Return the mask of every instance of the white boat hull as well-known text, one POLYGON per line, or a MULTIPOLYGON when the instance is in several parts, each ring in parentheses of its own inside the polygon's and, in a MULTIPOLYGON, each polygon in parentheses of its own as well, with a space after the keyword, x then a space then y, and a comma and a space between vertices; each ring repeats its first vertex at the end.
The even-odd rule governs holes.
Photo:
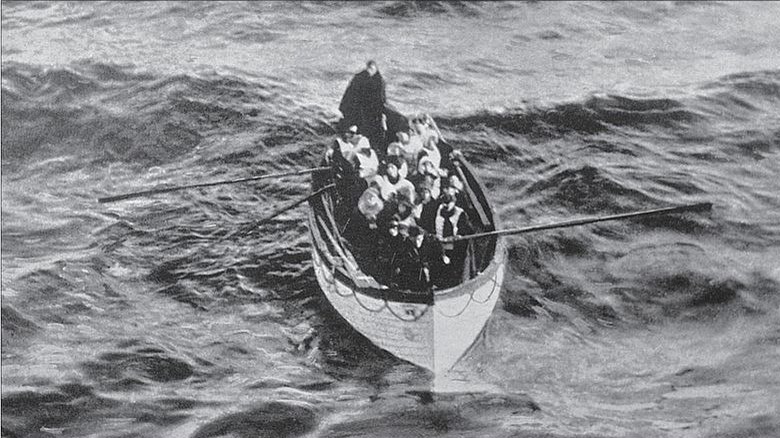
POLYGON ((379 347, 400 358, 439 374, 449 371, 472 345, 486 324, 497 302, 505 270, 505 254, 500 242, 493 261, 486 270, 476 277, 454 288, 434 292, 433 305, 428 304, 395 302, 366 295, 342 282, 327 267, 316 248, 312 251, 315 274, 324 295, 339 314, 359 332, 379 347))

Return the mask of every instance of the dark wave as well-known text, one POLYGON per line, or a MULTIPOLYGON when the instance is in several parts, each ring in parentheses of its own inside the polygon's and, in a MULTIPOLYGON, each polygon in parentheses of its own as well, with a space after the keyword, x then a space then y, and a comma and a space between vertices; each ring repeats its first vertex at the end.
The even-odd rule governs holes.
POLYGON ((441 75, 433 73, 412 71, 407 73, 412 78, 399 83, 400 87, 412 90, 423 90, 442 87, 446 86, 459 85, 460 83, 450 77, 445 77, 441 75))
POLYGON ((481 16, 480 5, 477 3, 458 1, 447 2, 439 1, 397 1, 377 8, 377 12, 383 16, 395 18, 409 18, 424 15, 446 15, 472 17, 477 17, 481 16))
POLYGON ((566 103, 547 109, 515 110, 500 114, 485 113, 459 118, 442 118, 442 124, 460 131, 470 131, 485 127, 507 134, 549 139, 569 134, 592 135, 607 132, 617 127, 644 129, 655 127, 668 128, 676 128, 683 127, 700 119, 697 114, 685 108, 683 103, 670 99, 641 99, 619 96, 608 96, 604 97, 592 97, 581 103, 566 103))
MULTIPOLYGON (((258 126, 268 126, 285 102, 274 102, 269 86, 227 76, 199 77, 187 75, 160 77, 137 72, 130 66, 82 63, 67 69, 48 69, 16 64, 3 67, 2 156, 5 166, 29 159, 75 154, 95 163, 117 161, 136 164, 159 165, 191 152, 213 131, 248 130, 258 126)), ((321 124, 314 123, 315 129, 324 130, 321 124)))
POLYGON ((166 383, 186 380, 195 374, 194 367, 187 362, 174 356, 160 348, 137 348, 133 351, 118 351, 101 353, 97 358, 82 362, 82 369, 88 378, 98 383, 101 388, 116 391, 130 391, 135 390, 140 386, 158 383, 166 383))
POLYGON ((80 417, 94 415, 96 410, 113 408, 117 405, 115 401, 96 395, 91 387, 81 384, 61 384, 56 390, 43 392, 33 391, 26 391, 7 393, 3 391, 2 403, 3 427, 3 434, 11 436, 31 436, 39 433, 47 428, 55 430, 72 422, 80 417))
POLYGON ((614 181, 597 168, 592 166, 586 166, 576 169, 565 169, 542 181, 533 184, 526 189, 527 193, 531 195, 546 193, 545 199, 574 211, 579 211, 589 213, 614 213, 631 206, 647 204, 651 201, 649 197, 635 190, 629 189, 614 181))
POLYGON ((33 334, 39 330, 39 326, 34 321, 20 313, 12 306, 3 304, 1 309, 2 313, 1 323, 2 327, 2 344, 4 349, 7 349, 11 344, 15 344, 23 341, 27 339, 33 334))
POLYGON ((256 404, 248 409, 219 417, 210 421, 197 429, 191 438, 205 438, 229 436, 252 437, 292 437, 301 436, 312 431, 319 423, 320 417, 316 408, 307 404, 275 401, 256 404))
POLYGON ((685 136, 690 128, 701 123, 714 123, 724 120, 731 120, 733 116, 754 117, 759 113, 773 112, 776 107, 764 107, 767 101, 775 106, 780 96, 780 71, 759 71, 727 76, 701 87, 701 93, 693 98, 678 99, 666 98, 641 98, 617 95, 593 96, 581 102, 564 103, 548 108, 510 109, 501 113, 486 112, 460 117, 439 117, 440 124, 462 133, 488 128, 500 134, 525 136, 537 140, 545 140, 570 135, 592 136, 622 129, 659 132, 685 136))
POLYGON ((529 237, 520 244, 510 246, 510 259, 512 268, 520 277, 507 280, 502 300, 507 311, 522 316, 535 316, 541 308, 566 320, 581 318, 594 324, 639 323, 659 323, 670 320, 705 320, 725 314, 762 314, 770 312, 779 298, 776 293, 779 286, 776 281, 757 273, 745 281, 712 266, 712 258, 698 246, 682 244, 641 247, 625 251, 615 250, 608 254, 598 251, 583 233, 568 232, 566 237, 561 234, 529 237), (579 260, 601 260, 598 270, 587 272, 588 277, 600 279, 593 284, 576 282, 567 270, 580 271, 579 260), (552 259, 564 256, 569 261, 561 266, 552 259))
POLYGON ((763 100, 770 100, 777 101, 780 97, 780 70, 764 70, 766 71, 747 72, 739 73, 726 76, 715 82, 704 87, 706 89, 723 87, 736 93, 763 100))
POLYGON ((106 415, 116 418, 127 418, 138 424, 147 424, 156 427, 176 425, 190 418, 189 411, 194 408, 207 406, 211 403, 185 398, 161 398, 157 400, 141 400, 123 401, 100 395, 94 387, 81 383, 64 383, 51 388, 38 388, 34 390, 16 391, 8 391, 4 388, 2 400, 2 413, 3 417, 2 434, 9 437, 25 436, 58 435, 66 431, 78 435, 79 430, 91 422, 106 425, 106 415))

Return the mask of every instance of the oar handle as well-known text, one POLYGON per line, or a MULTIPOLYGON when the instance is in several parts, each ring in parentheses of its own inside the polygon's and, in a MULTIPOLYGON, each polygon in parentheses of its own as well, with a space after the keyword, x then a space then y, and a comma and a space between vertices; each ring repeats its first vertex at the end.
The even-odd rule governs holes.
POLYGON ((307 174, 317 172, 330 170, 330 167, 323 166, 294 171, 266 174, 253 177, 232 180, 220 181, 164 188, 154 189, 106 197, 98 198, 98 203, 108 203, 128 199, 176 191, 195 188, 209 187, 213 186, 240 183, 272 178, 307 174))
POLYGON ((453 236, 439 239, 441 242, 448 243, 478 238, 505 235, 511 235, 553 229, 582 225, 599 222, 655 215, 666 214, 690 211, 695 212, 709 211, 713 204, 709 202, 700 203, 635 212, 606 216, 582 218, 568 221, 517 228, 484 232, 461 236, 453 236))

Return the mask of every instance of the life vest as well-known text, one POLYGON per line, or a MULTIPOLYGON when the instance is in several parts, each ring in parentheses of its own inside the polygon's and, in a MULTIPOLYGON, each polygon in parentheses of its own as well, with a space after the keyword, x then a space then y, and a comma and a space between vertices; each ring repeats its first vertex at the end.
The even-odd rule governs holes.
POLYGON ((418 134, 414 134, 409 136, 409 140, 407 144, 401 143, 400 144, 403 150, 404 156, 407 161, 412 163, 416 163, 417 156, 423 147, 422 139, 418 134))
POLYGON ((384 207, 384 203, 378 191, 375 187, 370 187, 364 191, 358 201, 358 209, 366 218, 375 220, 384 207))
POLYGON ((403 146, 400 142, 393 142, 388 145, 387 152, 387 157, 396 156, 401 157, 401 162, 398 168, 399 174, 402 178, 406 178, 408 175, 408 166, 405 152, 403 146))
POLYGON ((458 236, 458 224, 460 217, 464 211, 459 206, 455 206, 451 215, 445 220, 444 212, 446 212, 446 205, 440 205, 437 211, 435 222, 436 233, 437 237, 442 238, 454 236, 458 236))
POLYGON ((353 161, 360 177, 367 180, 375 176, 378 170, 379 162, 377 155, 370 147, 362 148, 361 151, 355 151, 353 155, 353 161), (370 151, 368 155, 361 152, 364 150, 370 151))
POLYGON ((395 194, 405 197, 410 203, 414 204, 415 194, 415 187, 410 181, 400 176, 395 183, 391 182, 386 175, 373 179, 379 184, 380 192, 384 200, 388 200, 395 194))
MULTIPOLYGON (((335 142, 334 149, 338 149, 342 157, 348 160, 350 159, 354 152, 354 146, 350 143, 343 140, 337 137, 335 142)), ((329 156, 332 155, 332 151, 333 150, 329 151, 329 156)))
POLYGON ((426 124, 417 124, 413 123, 412 126, 413 130, 416 134, 416 136, 420 139, 421 145, 426 144, 431 137, 436 138, 437 142, 439 140, 439 136, 435 129, 430 126, 426 124))

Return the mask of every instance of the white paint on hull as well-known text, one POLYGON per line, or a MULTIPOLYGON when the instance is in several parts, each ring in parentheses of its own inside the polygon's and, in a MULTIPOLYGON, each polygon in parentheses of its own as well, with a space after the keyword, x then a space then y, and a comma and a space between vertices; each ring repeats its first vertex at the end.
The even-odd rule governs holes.
POLYGON ((393 302, 367 296, 352 289, 338 280, 325 266, 316 250, 312 251, 316 277, 326 297, 334 308, 357 330, 376 345, 400 358, 440 374, 449 370, 472 345, 491 315, 497 301, 504 275, 504 249, 500 246, 496 252, 496 269, 490 274, 483 274, 453 290, 438 293, 434 298, 434 305, 393 302), (464 291, 472 288, 473 294, 464 291))
MULTIPOLYGON (((500 289, 503 281, 505 266, 501 262, 494 274, 471 294, 464 294, 451 298, 445 297, 436 297, 434 307, 434 362, 435 366, 434 372, 438 375, 450 370, 475 341, 492 313, 500 294, 500 289)), ((500 250, 495 257, 499 258, 503 255, 500 250)))
POLYGON ((428 369, 433 369, 434 344, 433 339, 433 315, 429 306, 425 304, 401 303, 388 302, 382 299, 373 298, 352 290, 333 276, 322 264, 319 255, 315 249, 313 256, 316 277, 326 297, 334 308, 359 332, 369 339, 374 344, 398 357, 428 369))

